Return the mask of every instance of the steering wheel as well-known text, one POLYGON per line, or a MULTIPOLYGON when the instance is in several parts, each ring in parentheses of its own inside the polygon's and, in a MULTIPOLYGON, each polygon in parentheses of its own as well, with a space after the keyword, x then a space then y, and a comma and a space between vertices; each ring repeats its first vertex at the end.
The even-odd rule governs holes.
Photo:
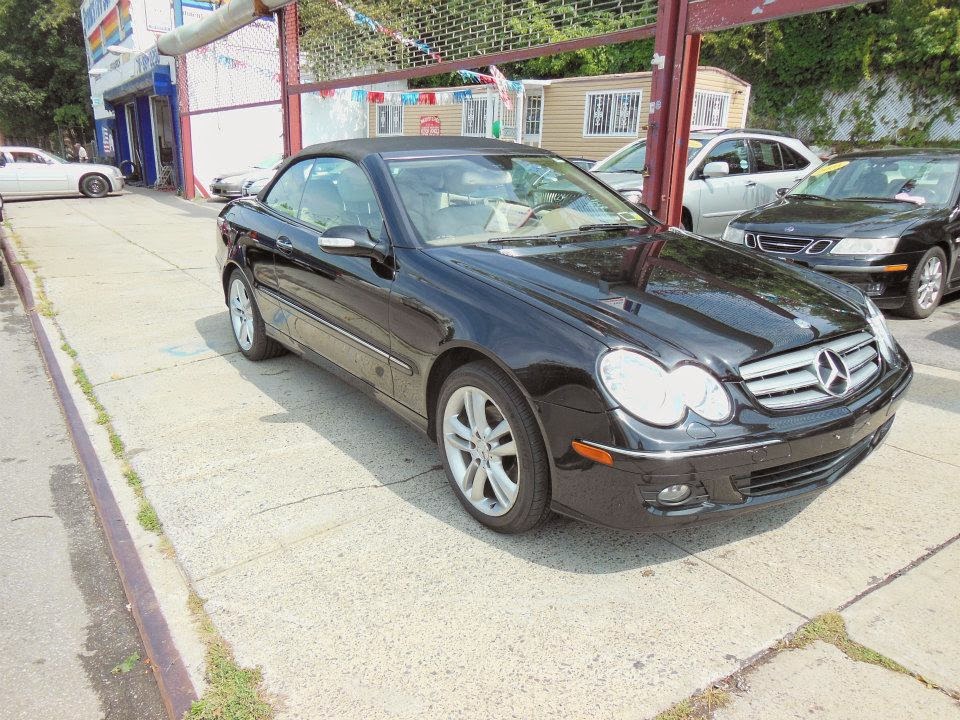
POLYGON ((564 203, 554 201, 552 202, 546 202, 538 204, 530 208, 528 215, 524 219, 517 227, 523 227, 539 213, 549 209, 558 209, 564 206, 564 203))

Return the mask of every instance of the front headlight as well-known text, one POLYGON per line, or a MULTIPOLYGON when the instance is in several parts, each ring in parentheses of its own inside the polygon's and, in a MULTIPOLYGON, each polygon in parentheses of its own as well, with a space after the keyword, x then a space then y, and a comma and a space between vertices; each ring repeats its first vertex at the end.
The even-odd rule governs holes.
POLYGON ((622 349, 611 351, 602 357, 599 367, 601 382, 613 398, 628 412, 643 421, 655 425, 668 427, 680 423, 689 409, 711 422, 724 422, 730 418, 732 407, 728 393, 713 375, 697 365, 682 365, 669 372, 652 360, 637 352, 622 349))
POLYGON ((829 253, 838 255, 877 255, 893 253, 899 241, 899 237, 885 237, 883 238, 843 238, 829 253))
POLYGON ((728 224, 723 233, 721 239, 726 242, 734 244, 742 245, 744 244, 745 230, 741 228, 735 228, 728 224))
POLYGON ((635 204, 642 204, 642 190, 628 190, 620 193, 628 202, 635 204))
POLYGON ((890 331, 885 318, 880 310, 869 297, 865 297, 867 308, 867 319, 876 338, 882 355, 888 364, 894 367, 898 367, 900 363, 899 355, 896 343, 890 331))

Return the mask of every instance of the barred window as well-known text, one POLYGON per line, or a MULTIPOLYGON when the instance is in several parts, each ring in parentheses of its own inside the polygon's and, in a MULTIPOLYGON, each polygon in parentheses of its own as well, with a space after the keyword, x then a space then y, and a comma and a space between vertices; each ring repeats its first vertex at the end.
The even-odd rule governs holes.
POLYGON ((583 136, 614 136, 637 137, 639 129, 642 90, 629 91, 591 92, 586 94, 583 136))
POLYGON ((536 95, 526 96, 524 127, 524 135, 537 137, 541 135, 543 99, 542 96, 536 95))
POLYGON ((461 136, 486 137, 488 124, 487 122, 488 103, 486 97, 470 98, 463 103, 461 136))
POLYGON ((377 136, 394 136, 403 134, 403 105, 377 105, 377 136))
POLYGON ((729 93, 695 90, 691 125, 695 127, 727 127, 731 97, 729 93))

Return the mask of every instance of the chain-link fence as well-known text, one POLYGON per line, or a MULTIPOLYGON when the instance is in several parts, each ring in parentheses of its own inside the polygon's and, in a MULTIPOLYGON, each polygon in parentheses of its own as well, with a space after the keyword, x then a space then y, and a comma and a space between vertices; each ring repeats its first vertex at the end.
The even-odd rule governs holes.
POLYGON ((300 43, 305 71, 317 81, 354 77, 376 73, 428 67, 445 62, 455 62, 474 57, 505 53, 632 28, 652 25, 656 19, 658 0, 458 0, 436 4, 427 0, 299 0, 300 43))

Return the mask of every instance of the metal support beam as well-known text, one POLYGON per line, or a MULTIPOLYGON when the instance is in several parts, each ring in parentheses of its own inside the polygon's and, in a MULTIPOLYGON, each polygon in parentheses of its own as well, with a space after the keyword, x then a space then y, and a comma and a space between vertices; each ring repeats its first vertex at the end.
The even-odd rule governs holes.
POLYGON ((686 46, 684 29, 687 21, 688 0, 660 0, 657 19, 651 86, 650 111, 646 149, 646 164, 643 194, 644 203, 657 215, 667 212, 673 175, 681 84, 686 46))
MULTIPOLYGON (((849 0, 693 0, 689 3, 688 20, 685 26, 686 32, 692 34, 711 32, 743 25, 760 23, 782 18, 831 10, 858 4, 849 0)), ((866 0, 866 2, 875 2, 878 0, 866 0)))
POLYGON ((281 101, 283 124, 283 135, 284 155, 288 157, 302 150, 302 132, 301 99, 299 94, 288 93, 288 87, 299 84, 300 79, 299 54, 299 24, 297 3, 285 6, 280 12, 278 20, 280 61, 281 101))
POLYGON ((662 218, 671 226, 679 226, 682 221, 683 193, 686 180, 687 150, 689 143, 697 72, 699 61, 701 38, 699 34, 685 36, 684 40, 683 63, 680 78, 680 90, 676 115, 675 134, 672 144, 672 167, 666 207, 661 209, 662 218))

